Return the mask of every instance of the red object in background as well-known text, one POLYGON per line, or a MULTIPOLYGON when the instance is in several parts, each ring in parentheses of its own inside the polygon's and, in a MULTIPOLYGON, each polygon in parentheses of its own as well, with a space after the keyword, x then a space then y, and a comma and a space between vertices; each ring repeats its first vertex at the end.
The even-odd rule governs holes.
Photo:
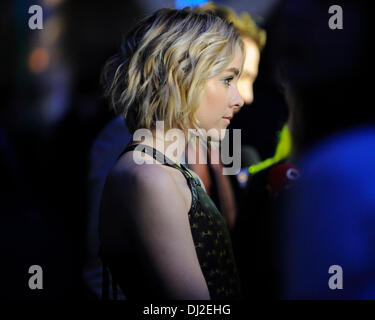
POLYGON ((299 172, 298 168, 294 165, 289 163, 277 165, 270 169, 267 180, 267 184, 270 189, 273 193, 281 191, 285 187, 296 181, 299 177, 299 172))

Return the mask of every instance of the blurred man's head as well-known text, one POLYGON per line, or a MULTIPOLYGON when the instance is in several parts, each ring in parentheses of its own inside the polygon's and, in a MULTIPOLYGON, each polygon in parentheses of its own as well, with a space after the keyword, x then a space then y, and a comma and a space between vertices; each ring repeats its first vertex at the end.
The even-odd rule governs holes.
POLYGON ((212 11, 221 18, 232 23, 237 30, 245 45, 246 56, 241 76, 237 85, 240 93, 246 104, 251 104, 253 100, 253 84, 257 76, 260 56, 260 52, 264 47, 266 39, 266 35, 265 31, 258 27, 254 21, 248 13, 243 13, 239 16, 230 8, 217 5, 211 2, 201 7, 206 10, 212 11))
POLYGON ((242 37, 245 45, 245 49, 246 55, 244 64, 241 76, 238 81, 238 89, 246 104, 251 104, 254 98, 253 95, 253 84, 258 74, 258 69, 260 56, 260 52, 254 41, 249 38, 242 37))

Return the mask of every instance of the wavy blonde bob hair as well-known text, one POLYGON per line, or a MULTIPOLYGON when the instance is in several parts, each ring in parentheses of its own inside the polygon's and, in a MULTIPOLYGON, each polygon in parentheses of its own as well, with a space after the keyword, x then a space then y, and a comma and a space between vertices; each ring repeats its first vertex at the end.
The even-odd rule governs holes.
POLYGON ((244 56, 244 48, 243 43, 232 24, 223 20, 211 12, 196 8, 187 7, 181 10, 171 9, 160 9, 150 16, 143 19, 127 36, 121 45, 121 52, 109 59, 104 68, 102 75, 105 89, 105 93, 116 113, 121 114, 125 117, 127 127, 131 133, 140 128, 155 129, 156 121, 164 120, 165 129, 177 128, 182 129, 186 133, 188 128, 199 128, 194 115, 199 106, 207 80, 221 73, 227 67, 234 57, 235 47, 239 44, 244 56))

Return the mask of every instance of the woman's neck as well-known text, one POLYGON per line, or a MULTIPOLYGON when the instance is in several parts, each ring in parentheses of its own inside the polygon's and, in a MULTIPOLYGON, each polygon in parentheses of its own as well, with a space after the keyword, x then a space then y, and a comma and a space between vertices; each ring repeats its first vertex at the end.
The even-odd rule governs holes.
POLYGON ((156 132, 156 130, 152 131, 152 135, 142 136, 142 142, 132 140, 131 144, 138 143, 152 147, 162 153, 171 160, 177 164, 180 165, 181 158, 184 153, 186 146, 188 142, 187 139, 181 130, 173 130, 173 129, 164 133, 162 132, 156 132))

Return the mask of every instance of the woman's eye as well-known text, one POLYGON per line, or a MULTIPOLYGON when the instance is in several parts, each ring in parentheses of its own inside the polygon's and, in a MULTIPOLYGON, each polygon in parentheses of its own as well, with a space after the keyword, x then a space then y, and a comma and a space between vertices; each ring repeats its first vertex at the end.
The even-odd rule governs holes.
POLYGON ((230 85, 230 81, 233 80, 233 77, 228 78, 224 79, 224 83, 228 86, 230 85))

